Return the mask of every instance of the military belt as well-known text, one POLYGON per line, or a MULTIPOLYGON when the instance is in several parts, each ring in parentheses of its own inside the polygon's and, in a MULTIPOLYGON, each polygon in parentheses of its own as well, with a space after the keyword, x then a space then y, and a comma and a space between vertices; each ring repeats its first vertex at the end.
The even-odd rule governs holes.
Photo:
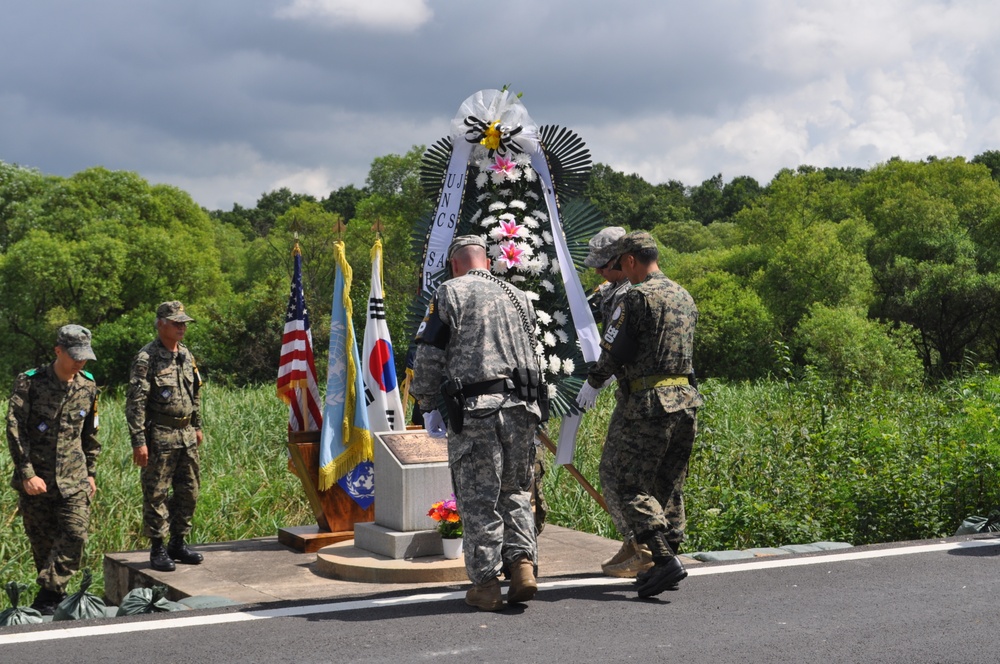
POLYGON ((500 378, 492 381, 485 381, 462 386, 462 396, 466 399, 489 394, 503 394, 514 390, 513 380, 500 378))
POLYGON ((158 413, 154 413, 151 417, 152 422, 159 425, 175 429, 185 429, 189 424, 192 416, 180 417, 173 417, 158 413))
POLYGON ((629 390, 631 394, 639 391, 661 387, 689 385, 689 378, 687 375, 651 375, 632 380, 629 384, 629 390))

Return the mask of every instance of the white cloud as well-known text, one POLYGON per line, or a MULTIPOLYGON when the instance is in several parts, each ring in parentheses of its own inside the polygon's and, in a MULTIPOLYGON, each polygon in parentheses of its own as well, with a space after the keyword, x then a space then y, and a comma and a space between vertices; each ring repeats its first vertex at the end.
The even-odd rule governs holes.
POLYGON ((376 31, 401 32, 412 32, 430 20, 433 15, 425 0, 293 0, 290 4, 278 9, 274 14, 279 18, 307 21, 315 20, 334 28, 358 26, 376 31))

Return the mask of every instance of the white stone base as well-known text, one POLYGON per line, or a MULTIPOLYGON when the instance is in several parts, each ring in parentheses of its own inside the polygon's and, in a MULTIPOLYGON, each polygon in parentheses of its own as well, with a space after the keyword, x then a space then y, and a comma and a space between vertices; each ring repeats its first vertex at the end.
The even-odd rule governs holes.
POLYGON ((354 543, 355 547, 394 559, 408 559, 429 556, 442 555, 441 535, 435 530, 399 531, 371 522, 355 524, 354 535, 354 543))

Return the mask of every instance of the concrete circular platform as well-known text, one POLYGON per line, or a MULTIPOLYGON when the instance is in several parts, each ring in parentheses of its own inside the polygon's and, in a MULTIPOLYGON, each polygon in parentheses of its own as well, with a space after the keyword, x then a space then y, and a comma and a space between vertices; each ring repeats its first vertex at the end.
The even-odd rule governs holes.
POLYGON ((464 558, 454 559, 447 559, 440 555, 435 555, 405 559, 393 559, 354 546, 354 540, 347 540, 320 549, 317 553, 315 571, 323 576, 339 580, 376 583, 467 582, 464 558))

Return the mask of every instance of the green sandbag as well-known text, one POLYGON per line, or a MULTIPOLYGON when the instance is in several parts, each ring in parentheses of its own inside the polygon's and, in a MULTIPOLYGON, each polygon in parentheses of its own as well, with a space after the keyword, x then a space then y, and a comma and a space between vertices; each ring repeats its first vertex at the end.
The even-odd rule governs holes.
POLYGON ((158 585, 151 588, 136 588, 128 592, 122 600, 117 612, 116 616, 124 616, 187 610, 185 606, 166 599, 166 586, 158 585))
POLYGON ((44 622, 41 614, 35 609, 25 606, 19 606, 20 595, 27 589, 27 585, 14 582, 9 582, 4 586, 12 607, 0 612, 0 626, 8 626, 26 624, 34 624, 44 622))
POLYGON ((93 579, 89 569, 83 571, 83 578, 79 590, 65 598, 56 608, 53 617, 53 621, 81 620, 85 619, 106 617, 106 606, 104 600, 88 592, 93 579))

